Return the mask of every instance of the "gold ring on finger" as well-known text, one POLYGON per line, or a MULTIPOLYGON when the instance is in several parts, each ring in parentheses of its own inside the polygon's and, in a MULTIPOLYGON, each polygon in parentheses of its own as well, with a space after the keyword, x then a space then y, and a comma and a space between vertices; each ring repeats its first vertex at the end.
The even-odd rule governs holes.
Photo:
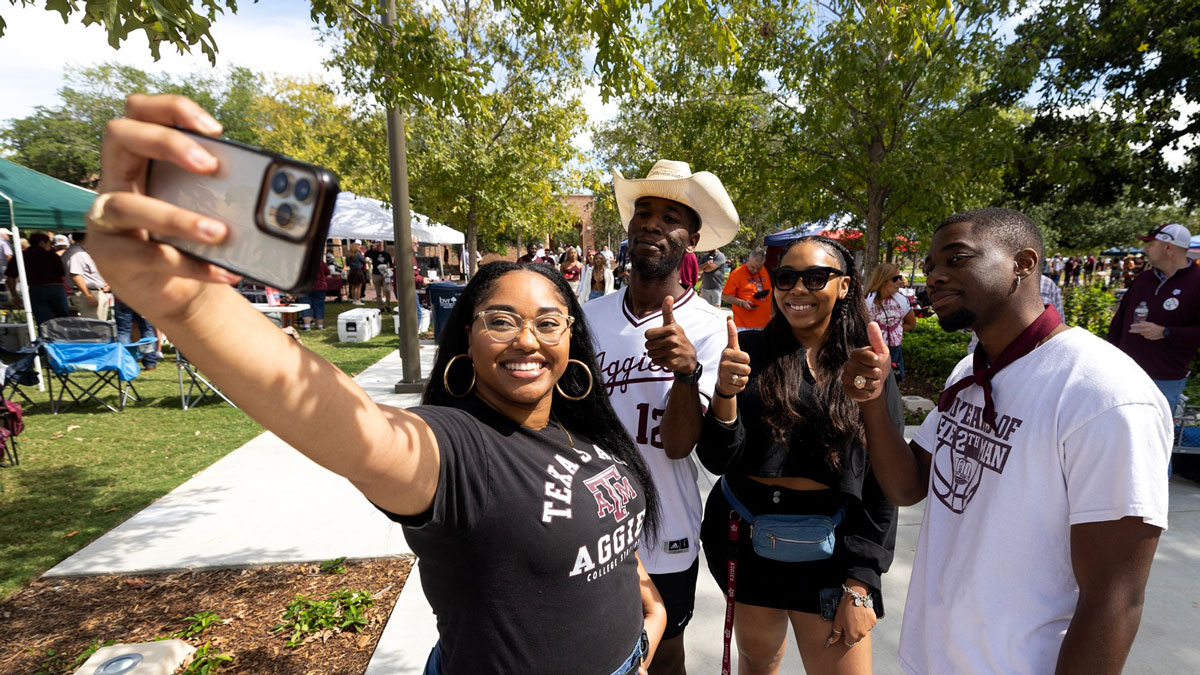
POLYGON ((855 388, 861 390, 865 388, 867 381, 865 377, 861 375, 854 377, 853 384, 855 388))
POLYGON ((117 230, 114 226, 105 219, 105 210, 107 202, 113 193, 103 193, 96 198, 87 212, 85 216, 86 221, 98 230, 110 232, 117 230))

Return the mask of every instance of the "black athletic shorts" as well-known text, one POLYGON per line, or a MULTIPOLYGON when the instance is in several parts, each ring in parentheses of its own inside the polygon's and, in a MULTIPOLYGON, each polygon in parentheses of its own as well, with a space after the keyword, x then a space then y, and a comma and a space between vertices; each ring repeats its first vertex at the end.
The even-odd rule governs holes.
POLYGON ((698 558, 690 568, 681 572, 649 575, 663 600, 667 611, 667 623, 662 639, 670 639, 681 635, 692 617, 695 601, 695 595, 699 562, 698 558))

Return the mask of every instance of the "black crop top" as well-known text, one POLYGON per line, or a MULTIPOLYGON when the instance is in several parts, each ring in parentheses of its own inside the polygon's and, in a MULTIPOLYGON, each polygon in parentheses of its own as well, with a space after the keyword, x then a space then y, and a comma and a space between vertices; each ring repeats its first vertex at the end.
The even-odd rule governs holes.
MULTIPOLYGON (((759 477, 801 477, 813 480, 861 498, 861 486, 867 453, 860 443, 852 441, 843 451, 839 470, 826 461, 829 447, 823 439, 822 428, 828 422, 816 399, 814 379, 806 366, 799 393, 802 417, 786 435, 784 442, 776 441, 764 419, 764 412, 758 390, 758 374, 768 359, 766 335, 764 331, 743 331, 739 337, 740 348, 750 356, 751 373, 746 388, 738 397, 738 418, 731 427, 717 421, 711 411, 705 416, 703 433, 696 449, 702 464, 713 474, 733 473, 759 477)), ((889 374, 884 391, 890 416, 903 433, 903 417, 900 397, 893 376, 889 374)), ((796 349, 804 348, 792 342, 796 349)))

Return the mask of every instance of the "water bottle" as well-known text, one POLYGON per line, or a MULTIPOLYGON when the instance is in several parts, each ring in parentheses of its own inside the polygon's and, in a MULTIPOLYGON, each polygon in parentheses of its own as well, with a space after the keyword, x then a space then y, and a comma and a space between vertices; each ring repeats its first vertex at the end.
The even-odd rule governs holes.
POLYGON ((1148 317, 1149 310, 1146 301, 1141 301, 1134 311, 1135 322, 1140 323, 1145 322, 1148 317))

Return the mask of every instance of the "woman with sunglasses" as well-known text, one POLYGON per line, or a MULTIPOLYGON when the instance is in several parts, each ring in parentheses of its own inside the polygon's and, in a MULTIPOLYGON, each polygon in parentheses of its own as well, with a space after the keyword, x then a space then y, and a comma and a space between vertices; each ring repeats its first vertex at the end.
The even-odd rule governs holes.
MULTIPOLYGON (((727 594, 731 575, 735 582, 732 628, 738 646, 740 675, 779 672, 790 624, 807 673, 870 674, 873 659, 869 632, 883 612, 880 578, 890 564, 894 550, 896 508, 887 503, 868 467, 858 406, 843 391, 840 374, 850 351, 867 343, 867 315, 851 254, 841 244, 823 237, 804 237, 789 244, 772 274, 773 316, 764 330, 737 333, 731 321, 712 403, 696 453, 707 469, 723 478, 710 493, 700 534, 712 576, 727 594), (790 536, 772 528, 762 517, 819 525, 819 536, 790 536)), ((888 380, 886 393, 894 421, 902 428, 899 396, 894 381, 888 380)))
POLYGON ((874 269, 866 289, 866 302, 870 319, 878 323, 890 352, 897 383, 904 380, 904 368, 902 342, 904 333, 916 327, 916 315, 909 298, 899 290, 905 285, 905 279, 896 263, 880 263, 874 269))
POLYGON ((422 587, 438 619, 440 641, 431 651, 425 673, 638 673, 652 654, 665 623, 665 610, 635 551, 641 527, 655 528, 658 501, 648 471, 599 384, 592 340, 575 296, 559 272, 549 266, 498 262, 482 267, 465 288, 449 318, 421 406, 407 410, 377 404, 345 373, 289 338, 234 292, 235 276, 154 240, 169 235, 203 243, 220 243, 228 235, 227 226, 144 195, 148 160, 169 161, 198 174, 218 170, 216 159, 173 125, 215 135, 221 128, 203 109, 183 97, 134 95, 128 99, 125 118, 110 123, 103 144, 100 195, 88 215, 89 246, 100 268, 123 299, 171 335, 176 345, 244 411, 315 462, 345 477, 397 523, 420 560, 422 587))

